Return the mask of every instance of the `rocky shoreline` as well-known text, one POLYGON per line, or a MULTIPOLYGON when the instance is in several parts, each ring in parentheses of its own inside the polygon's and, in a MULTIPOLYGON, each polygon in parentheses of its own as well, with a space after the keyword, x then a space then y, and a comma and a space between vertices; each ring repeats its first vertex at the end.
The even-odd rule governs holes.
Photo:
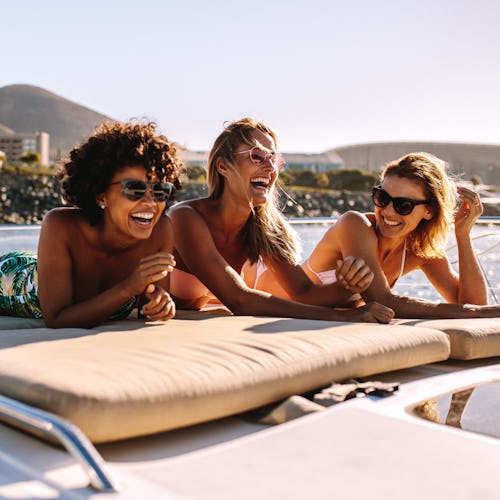
MULTIPOLYGON (((8 175, 1 173, 2 181, 0 189, 0 224, 40 224, 47 211, 62 204, 59 192, 58 181, 53 176, 45 175, 8 175)), ((368 192, 354 192, 287 188, 279 191, 279 201, 285 217, 336 217, 348 210, 356 210, 364 212, 372 210, 372 203, 368 192)), ((177 192, 175 201, 181 201, 207 195, 207 187, 202 183, 190 182, 185 184, 182 190, 177 192)), ((484 216, 500 216, 500 204, 486 204, 484 216)))

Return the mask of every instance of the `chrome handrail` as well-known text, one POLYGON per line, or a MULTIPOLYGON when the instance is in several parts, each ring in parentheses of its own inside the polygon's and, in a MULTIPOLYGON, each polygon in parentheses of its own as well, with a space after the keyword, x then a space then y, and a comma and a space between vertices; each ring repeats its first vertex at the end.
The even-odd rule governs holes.
POLYGON ((115 492, 119 490, 119 483, 112 478, 102 457, 89 440, 78 427, 64 419, 48 412, 38 409, 0 394, 0 420, 6 423, 30 433, 61 444, 83 468, 89 479, 90 485, 98 491, 115 492))

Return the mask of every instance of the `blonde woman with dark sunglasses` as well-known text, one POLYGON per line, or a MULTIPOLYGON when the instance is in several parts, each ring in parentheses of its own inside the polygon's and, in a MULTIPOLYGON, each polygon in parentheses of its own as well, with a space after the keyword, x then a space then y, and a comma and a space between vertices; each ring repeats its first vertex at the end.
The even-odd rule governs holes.
POLYGON ((339 274, 345 276, 345 285, 337 284, 326 286, 313 283, 303 271, 298 260, 298 246, 295 234, 277 209, 275 198, 275 185, 283 160, 277 149, 276 135, 267 125, 249 118, 229 123, 216 140, 209 154, 208 175, 209 197, 182 202, 172 207, 168 213, 174 229, 176 267, 171 276, 171 291, 178 307, 199 309, 216 297, 236 315, 257 315, 345 321, 389 322, 393 315, 390 309, 375 303, 356 309, 341 311, 324 305, 343 304, 351 292, 362 290, 371 282, 372 274, 360 259, 346 259, 339 267, 339 274), (259 290, 257 280, 243 274, 247 263, 271 270, 275 278, 294 300, 285 300, 259 290))
POLYGON ((44 218, 39 239, 38 256, 15 252, 0 257, 0 314, 30 317, 43 317, 47 327, 90 327, 107 320, 125 318, 141 300, 143 315, 152 320, 168 320, 175 315, 175 305, 169 294, 169 274, 174 266, 172 229, 169 221, 164 215, 167 201, 178 178, 181 164, 175 147, 166 137, 157 133, 154 124, 109 122, 99 127, 91 137, 72 150, 61 171, 63 197, 70 206, 53 209, 44 218))
POLYGON ((487 285, 472 245, 470 233, 474 224, 483 211, 479 195, 467 187, 457 187, 446 172, 446 163, 429 153, 412 153, 388 164, 381 175, 381 184, 373 189, 374 213, 347 212, 327 231, 303 266, 305 271, 314 281, 321 282, 336 280, 334 269, 337 261, 345 255, 355 255, 364 259, 374 274, 373 282, 360 294, 364 301, 378 301, 393 309, 398 318, 434 318, 493 317, 500 316, 500 306, 487 306, 487 285), (417 269, 421 270, 440 294, 449 303, 437 303, 394 294, 391 289, 401 276, 417 269), (459 273, 454 272, 445 251, 444 246, 453 222, 459 257, 459 273), (457 194, 461 203, 454 216, 457 194))

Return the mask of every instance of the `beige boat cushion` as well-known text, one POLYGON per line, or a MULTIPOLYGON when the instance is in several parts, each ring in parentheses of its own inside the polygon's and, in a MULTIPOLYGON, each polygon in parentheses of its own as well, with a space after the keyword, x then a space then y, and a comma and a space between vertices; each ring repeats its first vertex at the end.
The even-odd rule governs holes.
POLYGON ((449 354, 449 336, 435 329, 400 325, 345 323, 275 318, 224 316, 197 313, 178 318, 165 324, 132 320, 109 323, 93 329, 53 329, 0 330, 0 393, 4 395, 57 414, 78 425, 93 442, 104 442, 165 431, 231 415, 284 399, 290 395, 303 393, 349 377, 361 377, 446 359, 449 354))
POLYGON ((0 330, 22 329, 27 328, 42 328, 45 326, 43 319, 26 318, 22 318, 7 316, 0 316, 0 330))
POLYGON ((433 328, 444 332, 449 336, 451 349, 450 358, 455 359, 467 360, 491 357, 500 356, 500 318, 472 318, 468 319, 417 320, 397 320, 398 324, 412 325, 420 327, 433 328))

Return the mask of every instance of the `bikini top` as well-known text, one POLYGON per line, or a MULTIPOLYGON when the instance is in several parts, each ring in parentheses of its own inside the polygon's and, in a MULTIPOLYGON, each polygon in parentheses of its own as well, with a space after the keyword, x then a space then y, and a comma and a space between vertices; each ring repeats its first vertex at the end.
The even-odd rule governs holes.
POLYGON ((305 263, 306 267, 318 278, 321 283, 326 285, 335 283, 337 281, 336 270, 332 269, 331 270, 319 271, 318 272, 314 270, 311 266, 309 262, 309 260, 308 259, 305 263))
MULTIPOLYGON (((313 269, 309 263, 308 259, 305 264, 310 271, 317 277, 322 284, 331 284, 337 282, 336 271, 335 269, 323 271, 318 272, 313 269)), ((393 288, 398 280, 403 276, 405 265, 407 244, 405 239, 403 247, 402 257, 401 262, 400 271, 398 276, 390 288, 393 288)))

